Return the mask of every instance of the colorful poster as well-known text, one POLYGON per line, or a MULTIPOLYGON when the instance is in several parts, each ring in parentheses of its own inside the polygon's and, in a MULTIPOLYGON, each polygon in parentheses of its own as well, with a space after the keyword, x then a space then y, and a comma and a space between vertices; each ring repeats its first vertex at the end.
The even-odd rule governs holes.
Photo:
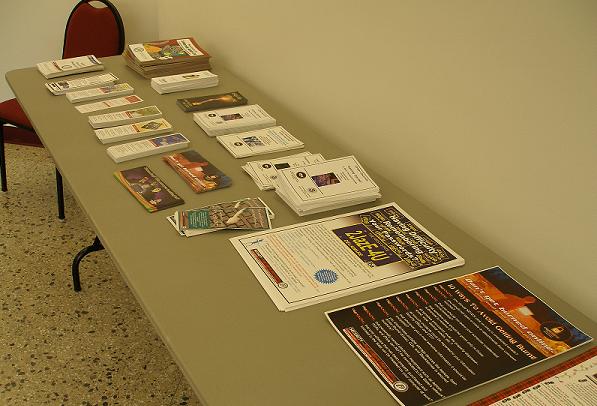
POLYGON ((462 265, 464 260, 413 219, 394 203, 368 209, 238 237, 230 240, 280 311, 287 311, 406 279, 462 265))
POLYGON ((570 323, 498 267, 494 267, 483 271, 325 313, 336 330, 393 397, 402 405, 412 406, 428 404, 469 389, 557 355, 593 340, 570 323))

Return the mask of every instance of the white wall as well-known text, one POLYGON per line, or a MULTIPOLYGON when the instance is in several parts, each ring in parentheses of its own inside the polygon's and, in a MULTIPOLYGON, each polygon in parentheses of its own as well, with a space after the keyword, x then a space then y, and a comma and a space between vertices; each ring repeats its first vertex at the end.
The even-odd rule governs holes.
POLYGON ((264 0, 215 2, 211 1, 159 0, 159 37, 194 36, 214 57, 215 65, 223 64, 294 111, 320 133, 350 147, 366 165, 378 171, 547 286, 589 316, 597 317, 594 296, 597 238, 597 73, 597 2, 590 0, 431 1, 379 0, 372 2, 337 0, 264 0))
MULTIPOLYGON (((60 58, 62 53, 62 47, 66 22, 71 11, 78 0, 0 0, 0 15, 2 19, 0 26, 0 37, 3 43, 2 56, 0 60, 0 101, 14 97, 4 78, 5 73, 11 70, 35 65, 37 62, 60 58)), ((112 0, 122 17, 125 27, 126 41, 138 41, 158 38, 157 33, 157 0, 112 0)))

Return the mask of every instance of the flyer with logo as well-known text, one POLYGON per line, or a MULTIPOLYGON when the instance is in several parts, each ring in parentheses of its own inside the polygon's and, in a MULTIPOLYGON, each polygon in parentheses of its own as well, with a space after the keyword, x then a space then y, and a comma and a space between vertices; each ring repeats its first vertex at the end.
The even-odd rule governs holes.
POLYGON ((280 311, 287 311, 399 281, 450 268, 464 264, 464 259, 457 254, 413 219, 394 202, 368 209, 232 238, 232 243, 280 311))
POLYGON ((348 345, 399 404, 409 406, 426 405, 467 390, 557 355, 591 341, 590 337, 562 317, 546 304, 497 266, 482 271, 325 313, 329 321, 348 345))

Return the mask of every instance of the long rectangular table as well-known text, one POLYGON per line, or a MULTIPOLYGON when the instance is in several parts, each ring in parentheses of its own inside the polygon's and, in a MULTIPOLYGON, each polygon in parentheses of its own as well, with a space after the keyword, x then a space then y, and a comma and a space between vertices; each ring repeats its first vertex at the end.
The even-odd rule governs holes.
MULTIPOLYGON (((258 103, 294 135, 305 142, 307 150, 330 158, 358 152, 343 150, 311 130, 306 119, 296 118, 282 100, 274 100, 221 67, 213 70, 221 77, 219 87, 159 96, 144 79, 126 67, 122 57, 102 58, 107 70, 133 86, 146 105, 156 104, 176 129, 192 141, 190 145, 232 178, 234 184, 228 188, 197 195, 157 156, 116 164, 105 153, 106 146, 98 142, 87 121, 87 115, 78 113, 65 97, 52 96, 44 87, 45 79, 34 67, 12 71, 5 75, 11 87, 104 246, 198 396, 205 406, 241 405, 394 405, 394 401, 333 330, 324 316, 325 311, 499 265, 585 332, 594 336, 596 331, 592 321, 461 230, 436 214, 375 172, 368 170, 381 189, 384 203, 394 201, 467 260, 465 266, 399 283, 287 313, 278 311, 227 239, 241 233, 221 232, 190 238, 181 238, 164 218, 171 210, 148 214, 112 176, 114 171, 146 164, 186 201, 182 209, 251 196, 261 196, 277 215, 273 226, 281 226, 371 206, 363 205, 302 218, 297 216, 272 192, 261 192, 239 166, 249 159, 236 160, 213 139, 207 136, 175 103, 176 98, 239 90, 252 103, 258 103)), ((445 404, 460 405, 483 397, 572 357, 581 350, 576 350, 446 400, 445 404)), ((85 290, 84 269, 82 281, 85 290)))

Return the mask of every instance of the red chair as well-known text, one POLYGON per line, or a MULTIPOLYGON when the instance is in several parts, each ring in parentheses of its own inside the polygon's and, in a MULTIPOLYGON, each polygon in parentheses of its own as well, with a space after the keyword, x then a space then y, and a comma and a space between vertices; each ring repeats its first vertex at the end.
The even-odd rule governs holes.
MULTIPOLYGON (((123 54, 125 40, 124 27, 121 17, 114 5, 107 0, 82 0, 75 6, 70 15, 66 25, 63 48, 62 58, 69 58, 91 54, 101 57, 123 54), (95 7, 88 3, 101 3, 103 7, 95 7)), ((43 146, 36 134, 31 123, 16 99, 11 99, 0 103, 0 172, 1 188, 2 192, 7 192, 6 166, 4 148, 4 131, 7 131, 7 141, 28 145, 43 146), (19 128, 5 127, 6 123, 19 128)), ((58 219, 64 219, 64 205, 62 177, 56 168, 56 177, 58 208, 58 219)))

